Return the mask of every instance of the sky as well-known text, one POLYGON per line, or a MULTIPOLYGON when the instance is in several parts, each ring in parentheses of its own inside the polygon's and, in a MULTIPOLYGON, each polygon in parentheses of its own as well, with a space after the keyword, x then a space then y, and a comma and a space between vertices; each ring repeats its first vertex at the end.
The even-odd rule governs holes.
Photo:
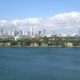
POLYGON ((25 26, 34 24, 40 28, 44 27, 44 28, 46 27, 50 29, 56 30, 64 32, 78 32, 79 25, 80 21, 80 0, 0 0, 0 26, 1 28, 4 27, 2 28, 7 27, 16 27, 18 28, 23 27, 25 26), (48 23, 50 24, 47 24, 48 23))

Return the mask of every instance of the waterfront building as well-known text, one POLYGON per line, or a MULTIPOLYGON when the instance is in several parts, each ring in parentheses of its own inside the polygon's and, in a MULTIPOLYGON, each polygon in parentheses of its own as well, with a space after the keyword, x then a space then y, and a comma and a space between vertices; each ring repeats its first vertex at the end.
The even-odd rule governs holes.
POLYGON ((13 38, 15 38, 15 41, 20 40, 30 39, 30 36, 26 35, 17 35, 13 38))
POLYGON ((0 35, 0 41, 5 40, 14 40, 14 36, 10 35, 0 35))

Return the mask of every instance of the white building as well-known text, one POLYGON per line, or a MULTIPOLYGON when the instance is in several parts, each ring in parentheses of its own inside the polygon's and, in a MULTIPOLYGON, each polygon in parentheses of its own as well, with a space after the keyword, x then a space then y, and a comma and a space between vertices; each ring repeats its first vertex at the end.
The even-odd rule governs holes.
POLYGON ((30 27, 30 34, 31 38, 33 35, 34 37, 36 33, 35 29, 35 26, 31 26, 33 27, 30 27))

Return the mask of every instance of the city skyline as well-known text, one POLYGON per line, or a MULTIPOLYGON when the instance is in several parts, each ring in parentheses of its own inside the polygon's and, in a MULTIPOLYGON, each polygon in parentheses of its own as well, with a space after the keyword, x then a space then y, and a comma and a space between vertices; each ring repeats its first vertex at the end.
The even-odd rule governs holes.
POLYGON ((77 33, 79 32, 80 24, 80 8, 79 10, 80 4, 79 6, 80 1, 78 0, 73 0, 75 1, 69 0, 64 0, 66 1, 62 0, 12 0, 14 1, 8 0, 0 0, 0 11, 1 9, 0 16, 0 28, 9 29, 26 29, 32 27, 30 26, 34 26, 38 29, 44 29, 51 30, 59 32, 68 33, 68 32, 71 33, 77 33))

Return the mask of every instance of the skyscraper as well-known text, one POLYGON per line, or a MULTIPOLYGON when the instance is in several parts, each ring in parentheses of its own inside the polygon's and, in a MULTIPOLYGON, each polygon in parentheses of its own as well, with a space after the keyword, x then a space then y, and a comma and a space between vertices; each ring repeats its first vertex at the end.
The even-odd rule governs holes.
POLYGON ((0 35, 3 35, 4 31, 3 29, 0 29, 0 35))
POLYGON ((30 36, 35 36, 35 26, 31 26, 30 29, 30 36))
POLYGON ((80 26, 79 28, 79 36, 80 34, 80 26))

